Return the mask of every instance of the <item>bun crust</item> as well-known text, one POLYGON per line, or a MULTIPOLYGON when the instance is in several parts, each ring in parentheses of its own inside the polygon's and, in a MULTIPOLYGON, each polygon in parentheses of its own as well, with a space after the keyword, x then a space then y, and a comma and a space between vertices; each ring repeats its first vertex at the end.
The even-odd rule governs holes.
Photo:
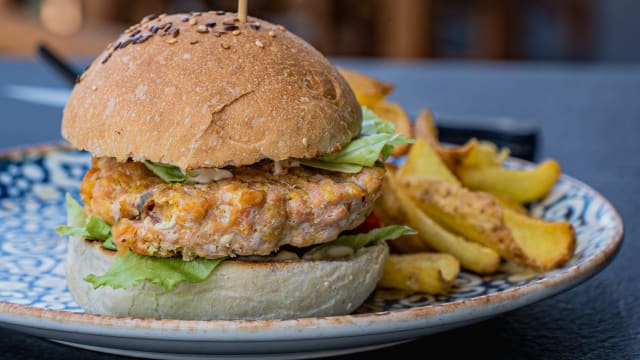
POLYGON ((77 148, 91 152, 95 156, 106 156, 124 160, 131 158, 137 161, 148 160, 176 165, 184 169, 250 165, 262 159, 282 160, 290 158, 314 157, 339 150, 359 133, 362 118, 360 107, 351 89, 331 62, 302 39, 282 28, 263 20, 249 17, 247 23, 233 22, 235 14, 218 15, 211 12, 197 15, 181 14, 169 15, 143 21, 127 30, 99 56, 79 79, 64 110, 61 135, 77 148))
POLYGON ((345 260, 261 262, 229 260, 219 265, 205 281, 198 283, 181 283, 171 291, 166 291, 159 286, 145 282, 131 289, 114 289, 107 287, 93 289, 91 284, 82 279, 90 273, 104 274, 113 260, 113 255, 101 247, 98 242, 92 242, 72 236, 69 243, 67 263, 67 283, 74 300, 88 313, 122 316, 203 320, 224 319, 228 320, 243 319, 282 319, 350 314, 362 304, 373 291, 382 274, 383 267, 388 255, 388 247, 385 242, 359 249, 353 257, 345 260))

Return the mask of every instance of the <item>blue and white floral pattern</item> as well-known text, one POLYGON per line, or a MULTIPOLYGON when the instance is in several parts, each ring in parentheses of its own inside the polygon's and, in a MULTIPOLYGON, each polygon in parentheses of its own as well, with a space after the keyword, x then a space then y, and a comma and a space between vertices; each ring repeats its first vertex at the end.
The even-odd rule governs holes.
MULTIPOLYGON (((66 238, 59 237, 54 231, 55 227, 66 222, 64 194, 68 192, 78 200, 79 183, 90 164, 90 154, 58 147, 35 151, 18 153, 0 159, 0 301, 40 308, 82 312, 67 290, 65 279, 66 238)), ((447 295, 404 294, 386 297, 380 291, 370 298, 357 312, 363 313, 386 310, 403 309, 450 302, 498 293, 534 282, 541 279, 557 276, 572 267, 578 266, 598 253, 605 246, 610 246, 620 231, 621 225, 614 209, 601 197, 588 187, 567 176, 563 175, 551 194, 531 208, 533 214, 549 220, 568 220, 574 225, 578 238, 576 253, 570 262, 562 268, 540 274, 505 264, 503 271, 491 277, 482 277, 464 271, 460 274, 452 292, 447 295)))

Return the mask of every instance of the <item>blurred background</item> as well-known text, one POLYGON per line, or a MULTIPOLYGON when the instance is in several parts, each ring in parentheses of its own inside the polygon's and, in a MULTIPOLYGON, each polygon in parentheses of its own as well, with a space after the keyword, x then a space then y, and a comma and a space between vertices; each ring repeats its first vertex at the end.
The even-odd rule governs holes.
MULTIPOLYGON (((249 0, 249 14, 282 24, 308 41, 329 56, 354 57, 358 56, 395 58, 474 59, 599 62, 606 61, 640 61, 640 47, 636 46, 640 33, 640 0, 335 0, 249 0)), ((98 54, 122 31, 148 14, 219 9, 236 11, 237 1, 169 0, 0 0, 0 56, 33 56, 37 41, 44 40, 64 55, 92 58, 98 54)))

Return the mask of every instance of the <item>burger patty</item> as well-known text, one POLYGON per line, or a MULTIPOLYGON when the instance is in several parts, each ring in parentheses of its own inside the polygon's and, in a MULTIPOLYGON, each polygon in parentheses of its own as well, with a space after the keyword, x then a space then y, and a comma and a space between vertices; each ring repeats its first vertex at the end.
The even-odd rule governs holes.
POLYGON ((92 167, 86 174, 81 185, 81 193, 87 214, 101 217, 112 225, 113 242, 121 253, 130 249, 139 254, 161 257, 181 256, 187 260, 195 257, 212 258, 241 255, 269 255, 287 243, 298 248, 334 240, 342 231, 352 229, 365 220, 380 192, 384 170, 378 167, 366 168, 356 174, 349 174, 296 167, 290 168, 283 174, 273 175, 273 162, 265 162, 254 166, 231 168, 232 178, 204 184, 166 183, 138 162, 119 162, 112 158, 94 158, 92 167))

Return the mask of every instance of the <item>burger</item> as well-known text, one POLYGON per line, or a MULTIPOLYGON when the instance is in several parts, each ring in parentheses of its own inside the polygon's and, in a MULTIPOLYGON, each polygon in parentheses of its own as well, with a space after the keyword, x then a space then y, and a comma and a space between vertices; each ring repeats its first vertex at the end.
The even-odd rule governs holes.
POLYGON ((279 319, 349 314, 362 304, 374 290, 389 252, 386 241, 412 231, 402 226, 379 227, 371 210, 381 191, 384 169, 383 163, 395 146, 412 140, 394 132, 393 125, 360 106, 349 86, 333 64, 311 45, 279 25, 250 16, 244 23, 233 13, 218 11, 148 16, 126 30, 96 58, 78 79, 62 115, 62 136, 76 149, 92 154, 92 164, 80 183, 79 199, 67 194, 67 224, 57 227, 58 234, 69 237, 66 274, 68 288, 75 301, 88 313, 122 316, 183 319, 279 319))

